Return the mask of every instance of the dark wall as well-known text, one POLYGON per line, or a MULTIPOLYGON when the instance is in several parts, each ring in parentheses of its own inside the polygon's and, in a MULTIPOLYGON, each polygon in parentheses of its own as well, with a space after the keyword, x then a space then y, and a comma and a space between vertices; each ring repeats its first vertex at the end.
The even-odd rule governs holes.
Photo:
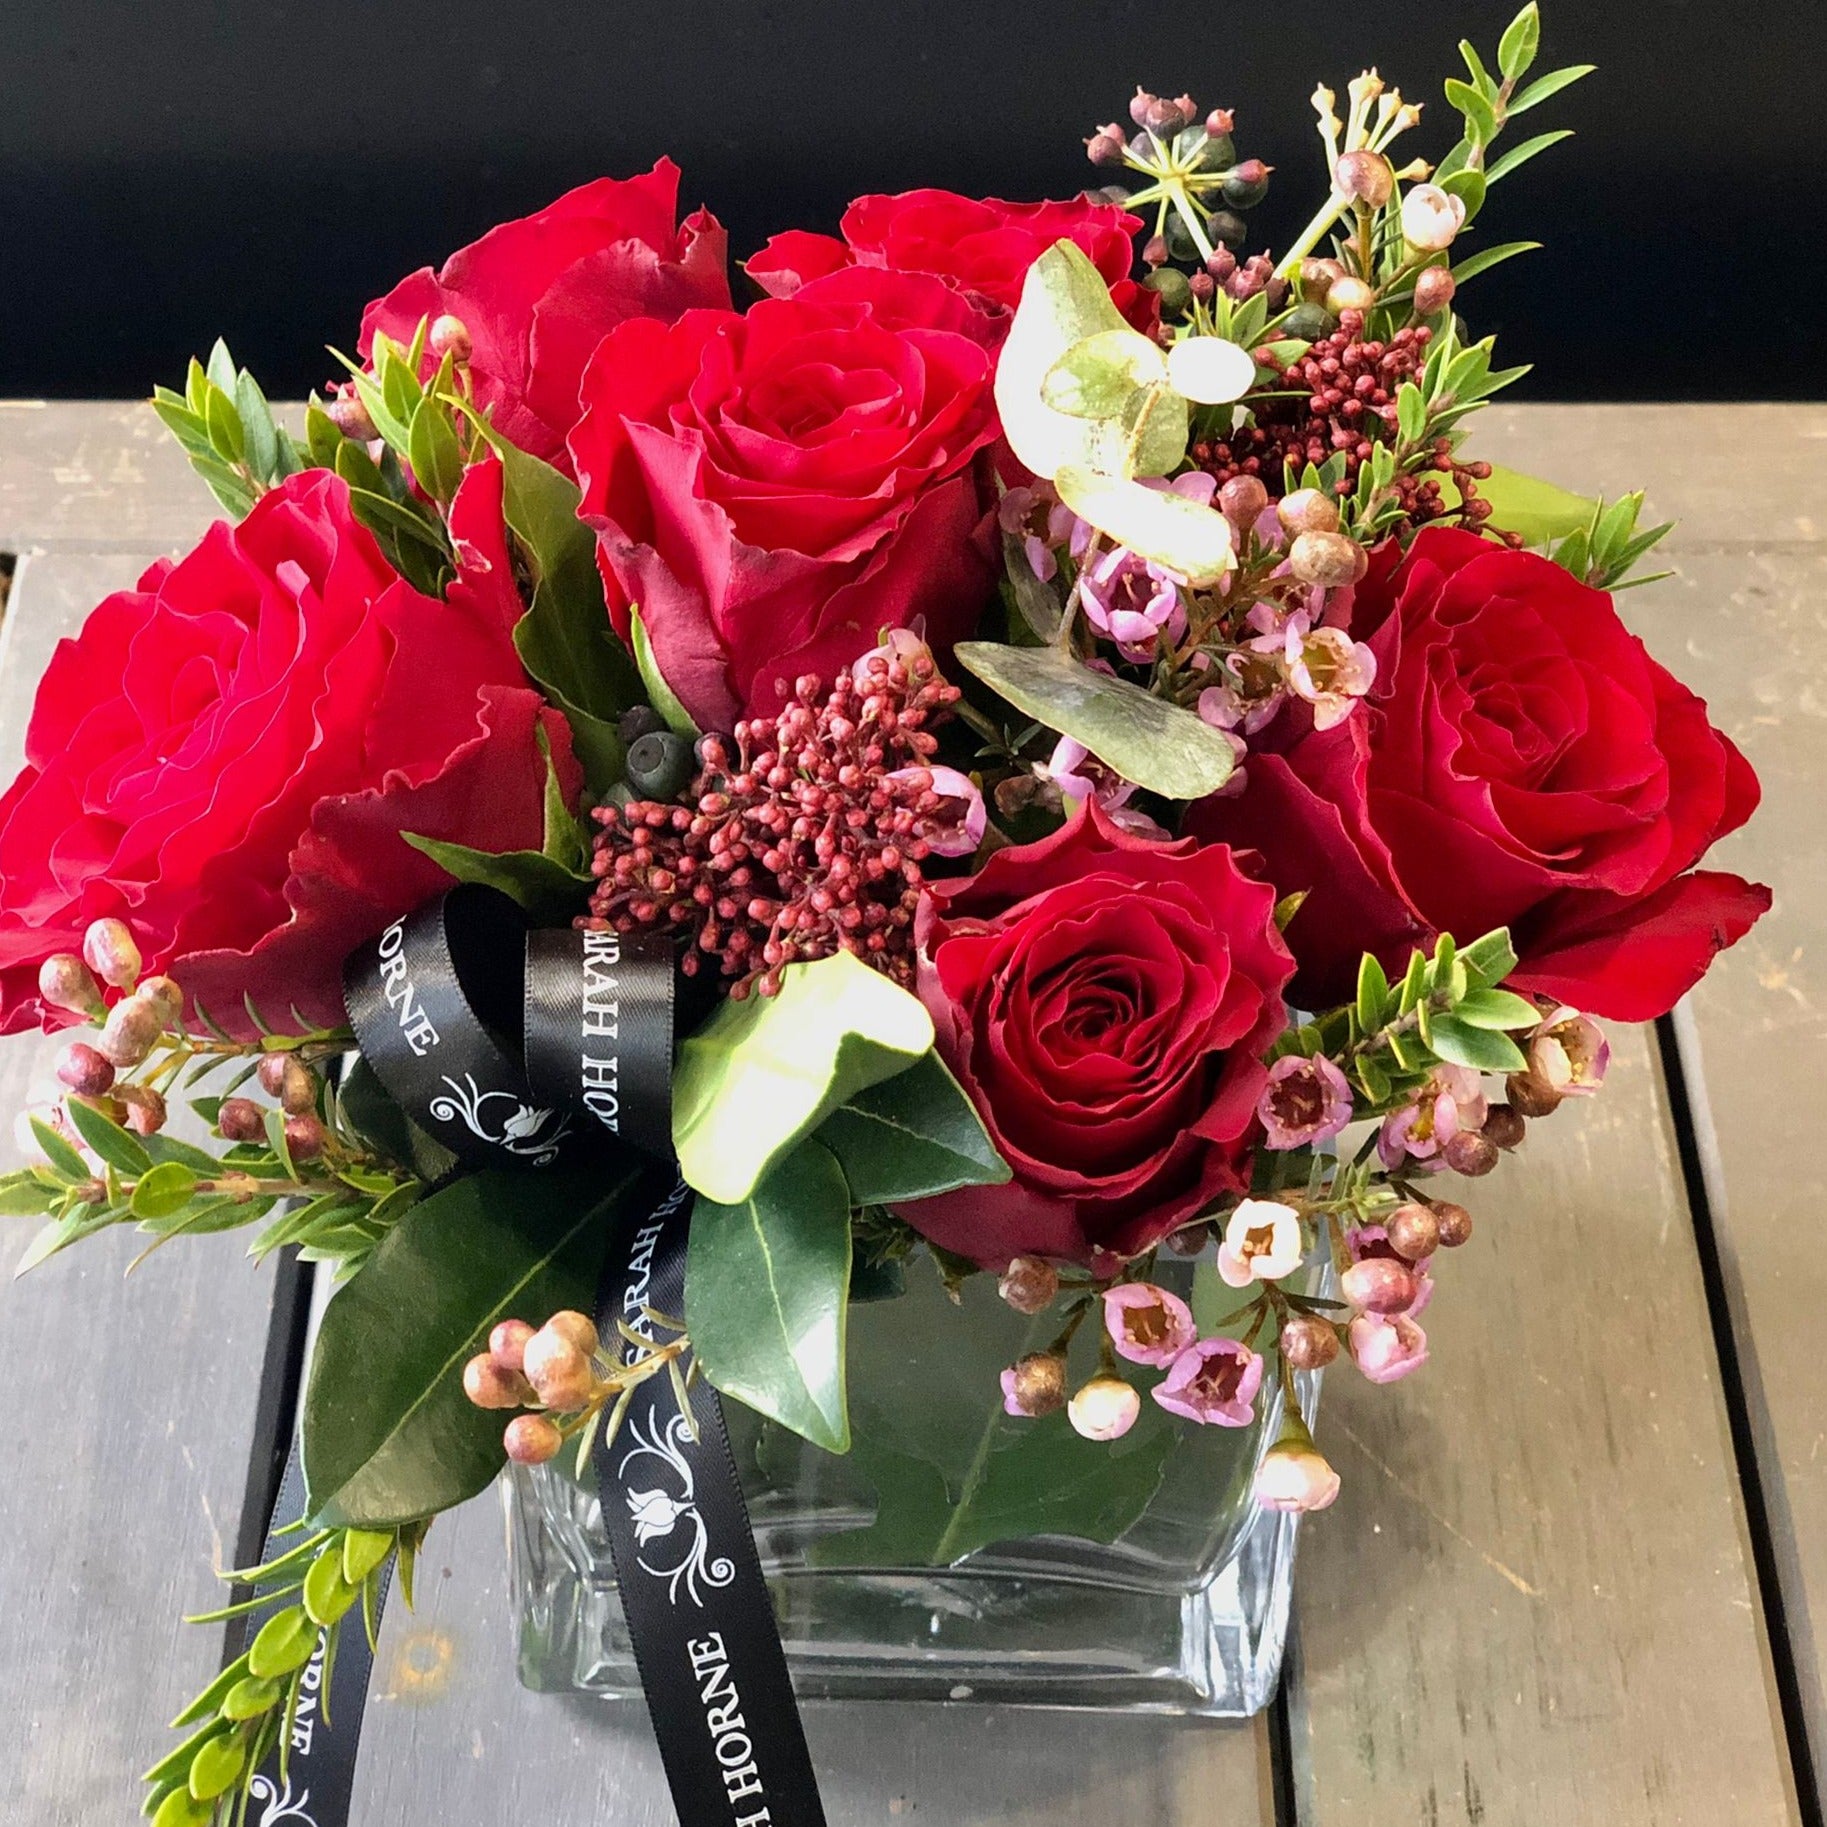
MULTIPOLYGON (((0 28, 0 393, 136 395, 221 333, 276 393, 297 393, 332 372, 323 343, 352 343, 361 306, 398 276, 590 176, 633 172, 667 150, 686 168, 685 200, 710 203, 744 254, 781 225, 831 227, 850 195, 927 183, 1017 197, 1069 194, 1090 179, 1078 138, 1123 109, 1134 82, 1237 109, 1240 147, 1280 168, 1256 229, 1272 248, 1286 241, 1316 202, 1322 166, 1307 99, 1317 77, 1338 89, 1367 61, 1430 106, 1413 146, 1436 157, 1452 143, 1454 119, 1438 96, 1462 32, 1489 54, 1515 0, 1464 0, 1456 7, 1357 0, 1209 1, 815 0, 547 0, 197 4, 192 0, 11 0, 0 28)), ((1827 278, 1822 239, 1827 173, 1827 8, 1818 0, 1546 0, 1543 62, 1597 62, 1599 73, 1536 112, 1513 135, 1565 124, 1580 134, 1499 186, 1478 227, 1486 239, 1537 238, 1549 245, 1468 287, 1468 315, 1538 371, 1524 384, 1536 397, 1821 397, 1827 278)))

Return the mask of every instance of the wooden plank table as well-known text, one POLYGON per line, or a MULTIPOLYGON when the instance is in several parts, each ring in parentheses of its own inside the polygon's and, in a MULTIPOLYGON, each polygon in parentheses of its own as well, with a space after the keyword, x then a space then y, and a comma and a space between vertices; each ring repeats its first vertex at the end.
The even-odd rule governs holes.
MULTIPOLYGON (((1814 478, 1827 451, 1827 410, 1804 407, 1533 407, 1487 413, 1480 451, 1585 489, 1640 483, 1682 527, 1667 549, 1682 575, 1622 598, 1628 616, 1752 754, 1768 785, 1767 816, 1722 854, 1777 887, 1778 908, 1666 1030, 1619 1030, 1605 1095, 1536 1129, 1525 1155, 1478 1188, 1479 1237, 1453 1260, 1429 1322, 1435 1360, 1425 1376, 1382 1392, 1343 1372, 1330 1378, 1323 1422, 1347 1492, 1303 1540, 1288 1680, 1268 1716, 1242 1726, 957 1707, 816 1706, 808 1724, 834 1827, 923 1819, 949 1827, 1146 1820, 1182 1827, 1821 1822, 1822 1684, 1809 1606, 1827 1606, 1827 1366, 1811 1352, 1827 1269, 1808 1232, 1823 1180, 1807 1142, 1827 1130, 1827 981, 1819 961, 1826 865, 1813 779, 1827 756, 1827 502, 1814 478)), ((176 1625, 258 1522, 297 1337, 298 1283, 249 1270, 231 1236, 165 1250, 123 1286, 130 1239, 92 1241, 4 1293, 0 1337, 13 1397, 0 1413, 0 1583, 12 1624, 0 1642, 0 1719, 8 1722, 0 1827, 81 1827, 133 1818, 135 1771, 168 1743, 161 1726, 221 1653, 221 1633, 176 1625)), ((640 1708, 523 1693, 514 1682, 500 1510, 490 1497, 438 1526, 427 1553, 417 1614, 389 1613, 357 1787, 357 1820, 403 1827, 524 1817, 662 1827, 672 1818, 640 1708)), ((18 558, 0 637, 0 768, 15 765, 32 688, 57 637, 150 558, 193 540, 211 504, 144 407, 0 402, 0 550, 18 558)), ((12 1110, 48 1058, 42 1042, 0 1042, 0 1096, 12 1110)), ((30 1228, 0 1230, 0 1274, 30 1228)))

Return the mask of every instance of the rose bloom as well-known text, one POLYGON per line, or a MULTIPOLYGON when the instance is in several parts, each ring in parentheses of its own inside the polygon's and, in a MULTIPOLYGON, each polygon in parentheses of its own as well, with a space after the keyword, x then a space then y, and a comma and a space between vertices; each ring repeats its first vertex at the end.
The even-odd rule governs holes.
POLYGON ((1730 874, 1693 869, 1711 842, 1742 824, 1758 802, 1757 780, 1736 747, 1708 722, 1704 704, 1660 666, 1620 621, 1611 600, 1542 556, 1513 552, 1461 529, 1423 529, 1404 559, 1385 549, 1355 593, 1350 631, 1375 657, 1375 684, 1360 713, 1325 731, 1288 711, 1253 747, 1248 788, 1239 798, 1202 801, 1187 822, 1198 835, 1258 849, 1280 893, 1311 890, 1286 935, 1301 966, 1293 996, 1314 1009, 1350 998, 1360 953, 1372 949, 1392 971, 1443 930, 1464 942, 1506 925, 1522 961, 1510 983, 1616 1019, 1643 1020, 1665 1012, 1771 903, 1768 890, 1730 874))
POLYGON ((167 972, 222 1025, 249 1034, 244 992, 274 1025, 341 1022, 340 972, 345 953, 451 881, 400 834, 410 832, 495 851, 541 846, 546 765, 536 735, 543 725, 566 793, 580 785, 565 725, 527 684, 510 638, 521 609, 501 521, 501 466, 492 461, 469 470, 450 511, 464 573, 440 603, 403 582, 352 515, 346 485, 325 470, 304 471, 267 493, 239 526, 217 522, 188 557, 154 564, 135 588, 108 597, 55 653, 39 689, 26 740, 26 765, 0 803, 0 1027, 69 1019, 36 1003, 37 968, 50 953, 80 950, 87 923, 111 915, 129 924, 149 971, 167 972))
POLYGON ((969 1094, 1014 1175, 1008 1186, 963 1189, 902 1207, 905 1218, 936 1244, 989 1267, 1025 1254, 1087 1263, 1102 1271, 1148 1247, 1223 1195, 1245 1191, 1255 1104, 1266 1078, 1260 1055, 1286 1022, 1280 991, 1293 966, 1273 924, 1274 891, 1247 878, 1227 849, 1133 836, 1090 801, 1063 829, 1034 844, 1000 850, 968 881, 933 881, 919 917, 919 992, 934 1016, 937 1048, 969 1094))
POLYGON ((990 502, 973 458, 995 435, 990 355, 970 331, 970 306, 937 279, 855 269, 815 283, 790 300, 765 300, 745 314, 694 310, 669 327, 651 319, 625 323, 603 340, 583 380, 584 417, 571 436, 586 521, 599 530, 599 558, 619 628, 637 603, 661 672, 701 727, 728 728, 742 712, 776 709, 807 671, 828 679, 875 643, 881 629, 925 621, 928 638, 941 654, 973 628, 991 587, 990 502))
MULTIPOLYGON (((604 333, 631 317, 671 320, 690 308, 729 308, 725 233, 702 209, 676 227, 679 168, 663 158, 649 173, 627 180, 601 179, 574 189, 534 215, 500 225, 454 255, 435 273, 428 266, 406 278, 364 312, 359 352, 367 359, 377 332, 409 345, 421 320, 450 313, 462 321, 471 339, 469 373, 475 399, 510 443, 548 462, 569 468, 564 440, 579 416, 578 389, 586 363, 604 333)), ((427 353, 426 374, 438 365, 427 353)))
POLYGON ((855 265, 935 275, 960 290, 982 312, 998 320, 997 338, 1018 301, 1028 268, 1062 238, 1073 241, 1099 270, 1122 308, 1139 306, 1129 276, 1139 219, 1119 207, 1082 198, 1035 203, 977 200, 939 189, 921 189, 894 195, 869 195, 852 202, 841 223, 841 239, 794 229, 775 236, 744 265, 749 275, 773 296, 790 296, 810 281, 855 265))

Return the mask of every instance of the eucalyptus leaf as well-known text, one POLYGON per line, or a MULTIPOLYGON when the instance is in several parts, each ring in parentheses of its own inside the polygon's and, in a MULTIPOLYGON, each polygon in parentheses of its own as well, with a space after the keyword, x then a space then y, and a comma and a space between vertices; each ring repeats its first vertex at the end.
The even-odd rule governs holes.
POLYGON ((956 648, 957 660, 1019 710, 1080 743, 1126 779, 1171 799, 1197 799, 1223 786, 1235 766, 1234 752, 1224 736, 1192 713, 1125 681, 1087 668, 1054 648, 1020 648, 996 643, 970 642, 956 648))
POLYGON ((749 1197, 771 1165, 858 1093, 909 1068, 932 1047, 932 1020, 917 998, 846 951, 823 960, 786 966, 778 994, 726 1000, 679 1048, 673 1090, 673 1138, 681 1174, 694 1189, 720 1204, 734 1205, 749 1197))
POLYGON ((849 1187, 850 1202, 856 1205, 918 1200, 970 1185, 1004 1184, 1012 1174, 990 1139, 970 1099, 936 1052, 929 1051, 915 1066, 861 1092, 828 1116, 815 1135, 837 1158, 849 1187))
POLYGON ((312 1359, 303 1408, 303 1454, 308 1510, 315 1525, 385 1529, 448 1509, 484 1489, 503 1463, 501 1416, 470 1405, 461 1388, 461 1370, 499 1320, 516 1316, 538 1325, 560 1308, 590 1308, 609 1230, 652 1188, 651 1170, 594 1167, 586 1170, 486 1171, 462 1177, 416 1204, 385 1236, 360 1270, 329 1302, 312 1359))
POLYGON ((1042 379, 1041 398, 1053 410, 1080 419, 1121 419, 1137 393, 1166 381, 1169 364, 1158 344, 1126 325, 1097 332, 1073 345, 1053 365, 1042 379))
POLYGON ((1064 239, 1042 254, 1028 270, 1019 304, 997 362, 994 391, 1003 431, 1018 459, 1037 476, 1051 479, 1062 466, 1075 464, 1117 472, 1121 467, 1125 440, 1120 427, 1101 420, 1076 418, 1049 405, 1042 394, 1049 371, 1075 346, 1100 333, 1129 329, 1110 297, 1107 283, 1081 249, 1064 239))
POLYGON ((1235 551, 1231 529, 1224 516, 1211 507, 1166 489, 1149 488, 1144 483, 1068 465, 1058 471, 1054 482, 1063 503, 1091 525, 1137 555, 1170 568, 1195 587, 1217 583, 1235 567, 1235 551))

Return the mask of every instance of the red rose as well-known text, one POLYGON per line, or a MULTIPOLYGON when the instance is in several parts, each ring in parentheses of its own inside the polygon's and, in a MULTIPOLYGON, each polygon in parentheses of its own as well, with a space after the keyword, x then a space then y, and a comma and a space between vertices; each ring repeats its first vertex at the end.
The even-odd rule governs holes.
POLYGON ((40 686, 26 741, 27 764, 0 803, 0 1028, 48 1015, 35 1001, 38 964, 52 952, 78 950, 88 921, 114 915, 130 923, 150 969, 167 971, 221 1023, 245 1030, 244 993, 278 1026, 294 1007, 315 1024, 341 1020, 340 969, 346 952, 450 881, 400 834, 408 831, 491 850, 540 846, 546 768, 535 731, 543 724, 567 791, 580 784, 564 724, 527 685, 509 636, 520 607, 502 527, 500 465, 472 468, 450 510, 466 572, 443 603, 420 595, 389 567, 373 537, 352 518, 346 485, 324 470, 299 473, 265 496, 239 527, 218 522, 183 560, 158 562, 134 589, 108 597, 56 652, 40 686))
POLYGON ((971 1188, 910 1204, 902 1214, 938 1246, 991 1267, 1023 1254, 1090 1262, 1103 1270, 1145 1249, 1216 1199, 1248 1187, 1247 1136, 1266 1076, 1261 1056, 1286 1023, 1281 991, 1294 965, 1273 924, 1274 892, 1244 875, 1227 848, 1147 839, 1119 829, 1092 803, 1062 830, 1035 844, 998 851, 970 881, 932 883, 920 917, 919 992, 934 1016, 937 1047, 973 1100, 1015 1177, 1005 1186, 971 1188))
POLYGON ((672 325, 632 320, 606 336, 584 376, 582 419, 571 437, 585 520, 599 530, 599 558, 618 625, 626 632, 627 605, 638 604, 661 671, 700 726, 729 728, 742 710, 775 708, 808 670, 827 678, 876 642, 879 630, 925 617, 929 638, 941 649, 971 631, 990 588, 985 495, 971 460, 996 435, 989 354, 972 333, 972 311, 961 297, 930 277, 853 269, 816 282, 791 300, 765 300, 746 313, 691 312, 672 325))
POLYGON ((1076 243, 1119 295, 1119 305, 1131 304, 1132 238, 1142 222, 1119 207, 1079 197, 1067 202, 1014 203, 995 199, 978 200, 935 188, 864 197, 852 202, 841 223, 842 239, 796 230, 776 235, 744 265, 749 275, 774 296, 789 297, 809 281, 854 265, 930 274, 943 278, 1001 320, 1014 310, 1029 266, 1062 238, 1076 243))
POLYGON ((690 307, 728 308, 725 232, 701 209, 675 228, 679 169, 663 158, 650 173, 628 180, 601 179, 572 190, 533 216, 499 225, 449 259, 436 274, 428 266, 409 276, 364 312, 359 353, 368 358, 377 331, 408 344, 421 320, 449 313, 463 321, 471 340, 470 374, 476 398, 508 441, 546 461, 565 465, 565 438, 578 418, 578 384, 593 349, 609 329, 632 317, 671 320, 690 307))
POLYGON ((1703 702, 1672 677, 1621 624, 1611 600, 1542 556, 1510 552, 1466 531, 1428 529, 1399 563, 1378 562, 1353 602, 1352 630, 1377 656, 1376 686, 1364 710, 1324 732, 1304 717, 1282 752, 1251 755, 1245 792, 1193 808, 1189 829, 1260 850, 1279 892, 1311 891, 1287 932, 1301 967, 1294 998, 1312 1007, 1349 997, 1360 952, 1372 949, 1391 967, 1444 929, 1462 941, 1507 924, 1522 962, 1512 982, 1599 1014, 1634 1021, 1664 1013, 1770 904, 1769 890, 1728 874, 1689 871, 1713 841, 1742 824, 1757 804, 1758 782, 1737 748, 1708 722, 1703 702))

